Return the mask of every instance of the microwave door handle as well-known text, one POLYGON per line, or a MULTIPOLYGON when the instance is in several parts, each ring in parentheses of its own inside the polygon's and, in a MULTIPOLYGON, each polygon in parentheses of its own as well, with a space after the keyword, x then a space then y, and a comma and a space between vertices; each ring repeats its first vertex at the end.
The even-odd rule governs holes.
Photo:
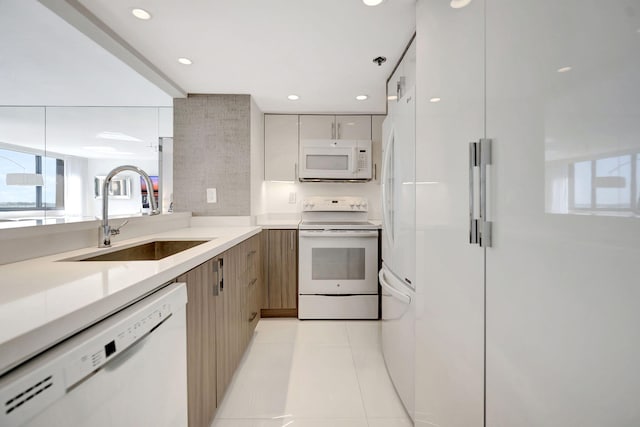
POLYGON ((352 163, 351 167, 352 169, 352 173, 355 175, 357 175, 358 169, 358 151, 357 147, 354 147, 352 150, 352 163))

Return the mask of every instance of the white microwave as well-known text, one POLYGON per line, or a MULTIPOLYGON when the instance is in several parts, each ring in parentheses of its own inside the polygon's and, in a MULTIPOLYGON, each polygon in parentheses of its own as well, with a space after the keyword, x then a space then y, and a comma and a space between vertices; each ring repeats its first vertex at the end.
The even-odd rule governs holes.
POLYGON ((372 176, 371 140, 336 140, 314 139, 300 140, 299 155, 299 177, 300 181, 329 180, 354 180, 361 181, 370 180, 372 176))

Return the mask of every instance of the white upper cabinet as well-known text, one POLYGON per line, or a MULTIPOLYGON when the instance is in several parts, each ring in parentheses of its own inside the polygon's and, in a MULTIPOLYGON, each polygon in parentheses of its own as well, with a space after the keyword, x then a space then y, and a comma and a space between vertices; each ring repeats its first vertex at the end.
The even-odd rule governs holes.
POLYGON ((270 181, 294 181, 296 178, 296 169, 298 154, 298 115, 279 115, 265 114, 265 180, 270 181))
POLYGON ((352 115, 344 116, 322 115, 300 115, 300 139, 348 139, 371 140, 371 116, 367 115, 352 115))
POLYGON ((336 116, 336 130, 338 139, 371 140, 371 116, 367 115, 368 116, 336 116))

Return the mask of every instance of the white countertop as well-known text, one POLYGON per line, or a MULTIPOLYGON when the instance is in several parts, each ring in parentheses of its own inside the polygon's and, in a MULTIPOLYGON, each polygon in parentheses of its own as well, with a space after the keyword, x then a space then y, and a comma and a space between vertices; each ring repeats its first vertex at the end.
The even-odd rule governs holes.
POLYGON ((87 248, 0 266, 0 375, 17 364, 140 298, 153 290, 259 232, 261 227, 194 227, 174 230, 123 241, 108 249, 87 248), (68 258, 101 253, 158 239, 214 240, 157 261, 100 261, 86 262, 60 261, 68 258))

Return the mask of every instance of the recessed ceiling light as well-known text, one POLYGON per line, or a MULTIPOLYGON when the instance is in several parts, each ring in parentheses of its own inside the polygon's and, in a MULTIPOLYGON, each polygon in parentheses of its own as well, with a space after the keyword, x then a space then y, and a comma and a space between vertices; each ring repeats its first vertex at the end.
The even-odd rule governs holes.
POLYGON ((572 68, 571 66, 568 66, 560 68, 557 70, 557 72, 562 73, 568 72, 568 71, 572 70, 572 68))
POLYGON ((299 99, 299 96, 294 94, 292 94, 287 96, 288 99, 294 101, 299 99))
POLYGON ((389 95, 388 97, 387 95, 387 100, 391 101, 396 100, 398 99, 397 95, 389 95))
POLYGON ((429 99, 429 101, 432 103, 436 103, 441 101, 441 98, 437 97, 434 97, 429 99))
POLYGON ((189 58, 181 57, 182 58, 178 58, 178 62, 184 65, 191 65, 192 63, 192 62, 189 58))
POLYGON ((357 97, 356 95, 356 100, 362 101, 368 99, 368 96, 366 95, 358 95, 357 97))
POLYGON ((457 9, 463 8, 467 6, 471 3, 472 0, 451 0, 450 3, 450 7, 457 9))
POLYGON ((133 9, 132 9, 131 13, 137 18, 141 20, 147 20, 151 19, 151 14, 147 11, 143 9, 137 8, 133 9))
POLYGON ((385 0, 362 0, 365 5, 370 6, 376 6, 382 3, 385 0))

